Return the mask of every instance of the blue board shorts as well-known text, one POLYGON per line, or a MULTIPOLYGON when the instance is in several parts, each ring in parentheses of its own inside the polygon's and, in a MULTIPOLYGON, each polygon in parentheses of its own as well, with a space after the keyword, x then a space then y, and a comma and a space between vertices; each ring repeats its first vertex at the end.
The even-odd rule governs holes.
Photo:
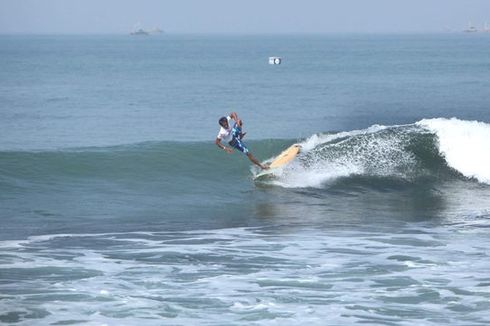
POLYGON ((235 123, 235 124, 232 130, 233 139, 229 142, 229 145, 247 155, 249 151, 247 147, 243 143, 240 138, 241 131, 241 127, 239 126, 235 123))

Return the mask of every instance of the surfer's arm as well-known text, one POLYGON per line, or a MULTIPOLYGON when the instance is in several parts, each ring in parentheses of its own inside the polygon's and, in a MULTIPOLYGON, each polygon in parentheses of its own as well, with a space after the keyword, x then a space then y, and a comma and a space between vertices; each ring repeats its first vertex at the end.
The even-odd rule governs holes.
POLYGON ((239 120, 237 113, 235 112, 231 112, 229 116, 232 119, 241 127, 242 127, 242 122, 240 118, 239 120))
POLYGON ((217 146, 223 150, 224 150, 228 153, 232 153, 233 151, 232 149, 225 146, 226 145, 221 144, 221 139, 217 138, 216 137, 215 143, 217 146))
POLYGON ((238 117, 236 112, 231 112, 229 116, 230 118, 236 121, 238 121, 238 117))

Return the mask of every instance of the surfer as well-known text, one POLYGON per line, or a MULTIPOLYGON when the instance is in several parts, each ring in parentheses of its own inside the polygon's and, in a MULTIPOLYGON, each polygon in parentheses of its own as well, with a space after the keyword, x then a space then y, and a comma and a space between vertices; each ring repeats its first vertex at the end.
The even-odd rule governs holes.
POLYGON ((262 169, 268 169, 268 166, 261 164, 249 151, 247 147, 243 144, 242 139, 245 135, 242 131, 242 122, 234 111, 229 116, 225 117, 221 117, 218 122, 221 127, 216 139, 215 142, 216 145, 228 153, 232 153, 234 148, 240 151, 246 155, 252 163, 258 166, 262 169), (228 143, 232 148, 228 147, 221 143, 221 141, 228 143), (233 121, 233 127, 230 125, 233 121))

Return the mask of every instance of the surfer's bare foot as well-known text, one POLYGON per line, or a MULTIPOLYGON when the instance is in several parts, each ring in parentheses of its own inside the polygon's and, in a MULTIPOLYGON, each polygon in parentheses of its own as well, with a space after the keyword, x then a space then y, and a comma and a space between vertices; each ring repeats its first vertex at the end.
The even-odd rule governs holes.
POLYGON ((266 170, 270 168, 269 165, 261 165, 261 168, 264 170, 266 170))

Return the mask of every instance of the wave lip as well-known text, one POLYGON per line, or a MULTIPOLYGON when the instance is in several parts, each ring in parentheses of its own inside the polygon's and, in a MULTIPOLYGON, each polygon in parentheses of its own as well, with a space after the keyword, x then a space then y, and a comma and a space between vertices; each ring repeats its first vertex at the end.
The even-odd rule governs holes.
POLYGON ((470 121, 460 120, 456 118, 448 119, 440 118, 434 119, 424 119, 415 124, 433 133, 437 136, 439 150, 449 166, 462 174, 466 177, 475 179, 483 183, 490 184, 490 124, 477 121, 470 121))

